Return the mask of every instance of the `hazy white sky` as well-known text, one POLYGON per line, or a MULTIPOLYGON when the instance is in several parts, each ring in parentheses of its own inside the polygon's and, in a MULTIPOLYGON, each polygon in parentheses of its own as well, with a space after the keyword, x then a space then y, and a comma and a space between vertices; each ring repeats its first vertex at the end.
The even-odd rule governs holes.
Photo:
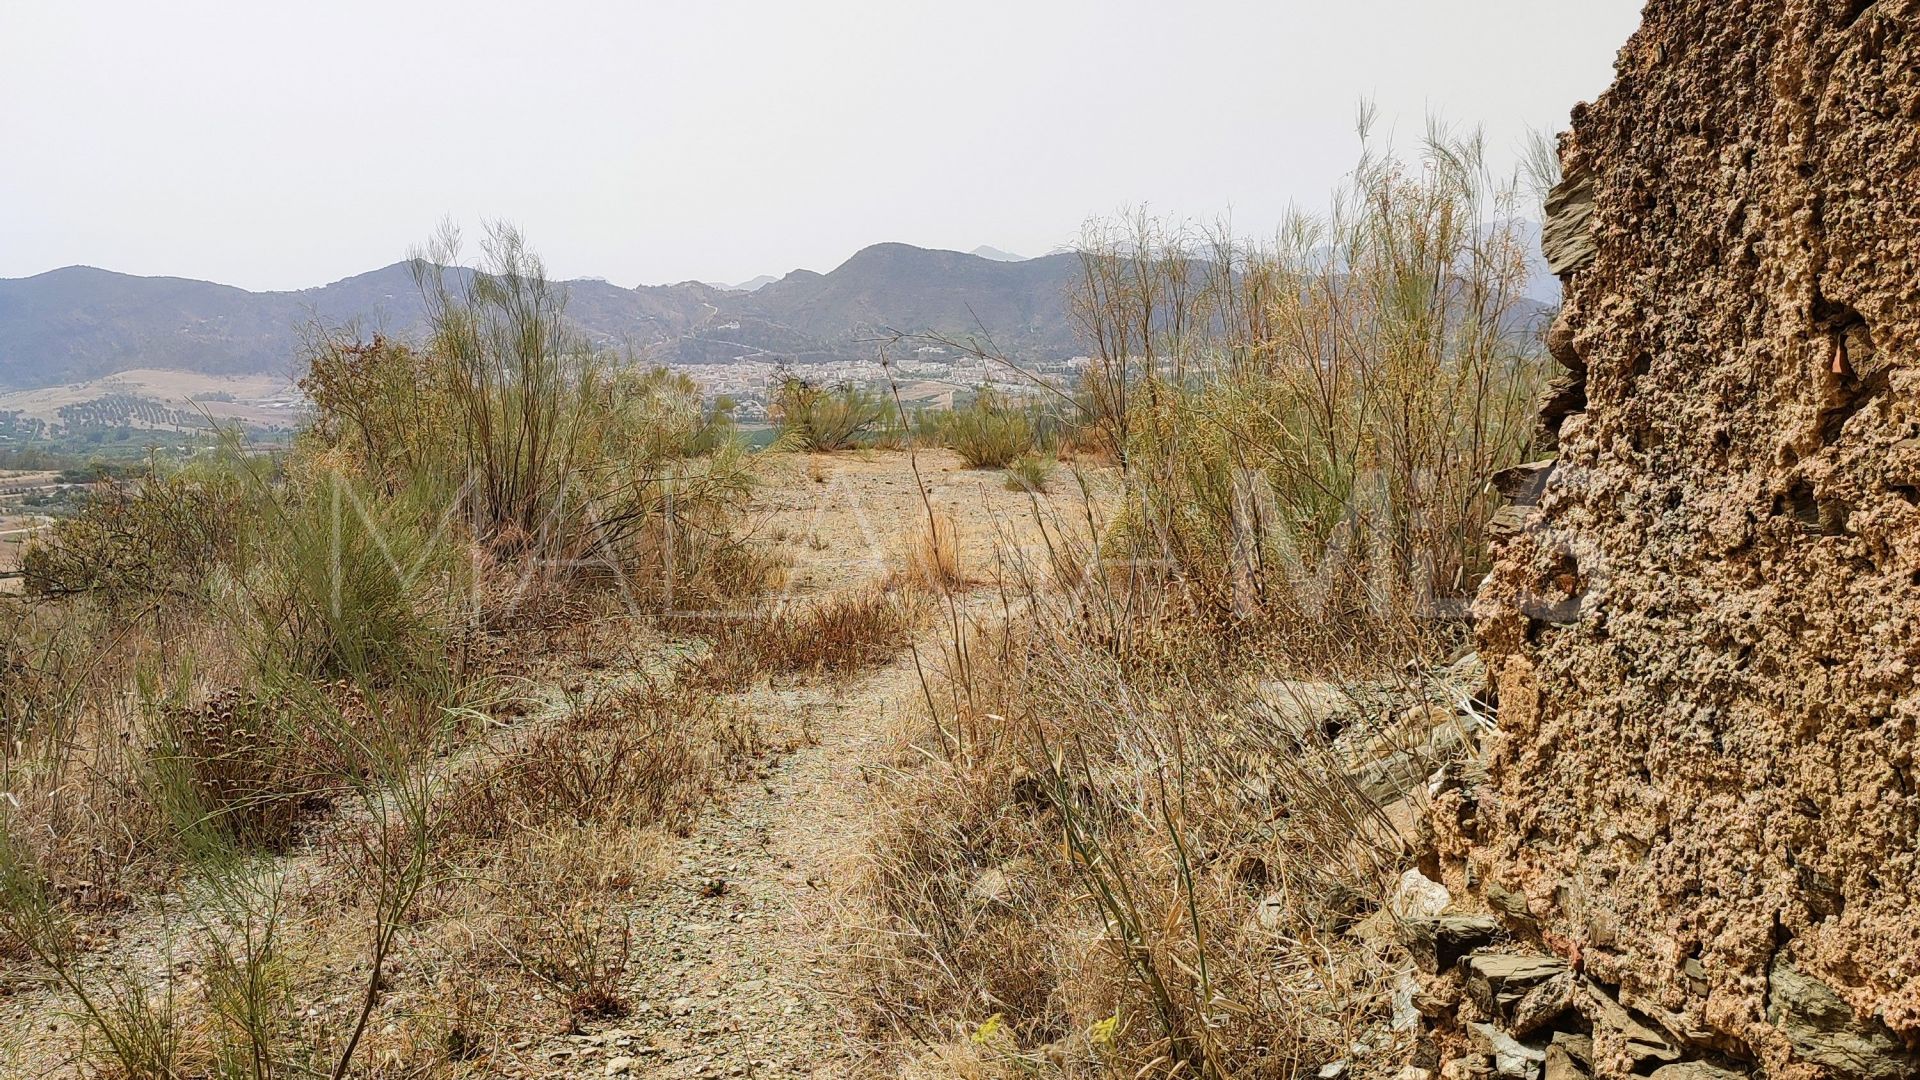
POLYGON ((1210 218, 1230 208, 1243 231, 1267 231, 1293 202, 1317 207, 1355 157, 1355 102, 1372 96, 1403 147, 1414 146, 1429 111, 1485 125, 1493 148, 1510 155, 1528 128, 1560 130, 1572 105, 1605 89, 1615 54, 1637 23, 1639 0, 783 0, 610 0, 245 2, 0 0, 0 276, 21 276, 72 263, 278 289, 319 284, 399 259, 445 215, 469 226, 495 216, 519 222, 558 276, 600 275, 623 285, 691 279, 730 281, 802 267, 827 271, 859 247, 886 239, 966 250, 985 243, 1031 255, 1073 240, 1085 218, 1141 202, 1158 211, 1210 218))

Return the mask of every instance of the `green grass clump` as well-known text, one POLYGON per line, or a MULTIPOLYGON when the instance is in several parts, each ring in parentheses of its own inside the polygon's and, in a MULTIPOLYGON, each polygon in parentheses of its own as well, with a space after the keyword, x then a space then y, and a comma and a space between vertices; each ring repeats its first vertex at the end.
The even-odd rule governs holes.
POLYGON ((983 389, 969 406, 953 411, 943 418, 942 433, 945 444, 957 453, 968 468, 983 469, 1007 467, 1036 447, 1036 424, 1028 411, 1004 402, 991 391, 983 389))
POLYGON ((1023 455, 1008 466, 1005 483, 1008 490, 1041 493, 1046 492, 1056 461, 1051 458, 1035 452, 1023 455))

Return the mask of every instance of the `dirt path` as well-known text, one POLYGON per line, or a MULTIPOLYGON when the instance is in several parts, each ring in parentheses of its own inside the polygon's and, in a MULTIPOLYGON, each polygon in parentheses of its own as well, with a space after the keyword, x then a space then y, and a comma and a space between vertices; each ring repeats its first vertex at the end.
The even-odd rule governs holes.
MULTIPOLYGON (((869 784, 903 724, 913 721, 921 688, 913 657, 905 651, 886 666, 842 684, 818 681, 758 689, 743 696, 772 739, 795 747, 709 812, 677 852, 668 883, 633 914, 635 963, 628 987, 635 1012, 600 1032, 546 1039, 538 1057, 564 1075, 844 1077, 870 1074, 875 1069, 861 1041, 845 964, 837 953, 835 913, 863 849, 869 784)), ((800 599, 857 587, 895 568, 909 538, 926 527, 926 512, 905 453, 815 459, 761 494, 767 530, 788 543, 795 559, 789 594, 800 599)), ((1025 494, 1005 489, 1002 473, 963 470, 950 452, 920 453, 919 475, 935 511, 956 522, 964 570, 983 577, 998 537, 1033 535, 1032 505, 1025 494)), ((923 663, 939 657, 939 629, 922 638, 923 663)), ((1052 501, 1068 511, 1073 484, 1063 476, 1052 501)))
MULTIPOLYGON (((870 779, 896 746, 902 725, 919 721, 920 679, 912 654, 903 650, 889 664, 845 680, 786 680, 738 695, 776 752, 706 812, 687 838, 671 840, 663 874, 629 912, 632 954, 623 991, 631 1014, 583 1034, 556 1034, 551 1027, 515 1034, 510 1048, 488 1061, 486 1076, 843 1077, 873 1075, 878 1068, 861 1036, 848 968, 838 950, 846 891, 865 846, 870 779)), ((805 602, 880 580, 900 566, 909 542, 926 531, 927 504, 955 524, 963 570, 978 579, 989 578, 996 543, 1034 540, 1033 502, 1024 492, 1008 490, 1001 472, 964 470, 951 452, 935 451, 918 455, 920 489, 905 453, 848 454, 785 461, 755 499, 760 535, 792 556, 786 598, 805 602)), ((0 987, 0 1076, 72 1076, 75 1026, 66 997, 35 978, 0 987)), ((164 905, 156 901, 116 922, 113 947, 86 956, 86 966, 126 965, 158 978, 170 966, 164 905)), ((1046 504, 1071 521, 1080 515, 1076 486, 1063 472, 1046 504)), ((921 658, 930 668, 938 662, 942 631, 935 627, 921 638, 921 658)), ((963 602, 983 612, 996 598, 983 587, 963 602)))
POLYGON ((708 813, 693 835, 680 844, 669 879, 634 915, 634 965, 627 989, 634 1013, 600 1033, 548 1039, 544 1059, 574 1075, 842 1077, 860 1074, 863 1056, 834 945, 832 910, 859 849, 868 773, 887 745, 889 726, 917 682, 910 659, 903 658, 839 691, 816 685, 747 695, 778 735, 809 739, 708 813))

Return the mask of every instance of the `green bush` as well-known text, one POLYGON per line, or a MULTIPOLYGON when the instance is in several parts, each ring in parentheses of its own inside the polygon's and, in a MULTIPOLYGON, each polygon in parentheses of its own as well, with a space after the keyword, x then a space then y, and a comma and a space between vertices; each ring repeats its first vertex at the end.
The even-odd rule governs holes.
POLYGON ((137 480, 103 479, 88 493, 80 513, 60 520, 25 546, 20 560, 27 593, 47 598, 88 594, 113 611, 160 601, 184 601, 201 595, 207 573, 214 565, 234 558, 265 493, 260 462, 243 460, 233 443, 209 461, 167 470, 153 462, 137 480))
POLYGON ((1036 447, 1036 426, 1030 410, 1006 404, 990 390, 982 389, 970 405, 953 411, 945 417, 942 426, 945 444, 957 453, 968 468, 1005 468, 1036 447))
POLYGON ((1046 491, 1056 462, 1052 459, 1037 453, 1028 453, 1013 462, 1008 468, 1006 483, 1008 490, 1042 493, 1046 491))
POLYGON ((432 499, 411 488, 386 499, 339 473, 329 473, 284 487, 257 527, 277 533, 277 543, 259 543, 260 558, 238 572, 235 590, 252 617, 254 655, 264 671, 284 670, 314 679, 345 679, 424 689, 444 682, 451 664, 447 650, 470 595, 470 562, 463 560, 450 522, 434 523, 432 499))
POLYGON ((785 376, 776 390, 773 411, 784 438, 791 439, 799 448, 818 453, 846 450, 858 446, 866 435, 882 425, 891 407, 883 396, 851 384, 823 387, 795 376, 785 376))
POLYGON ((1326 218, 1295 217, 1273 245, 1252 245, 1143 219, 1089 239, 1076 311, 1098 345, 1084 382, 1104 439, 1120 457, 1125 497, 1114 522, 1113 541, 1176 571, 1182 603, 1226 626, 1261 617, 1390 650, 1453 623, 1432 617, 1463 605, 1488 565, 1487 525, 1498 504, 1488 481, 1531 451, 1534 399, 1545 371, 1545 354, 1521 317, 1528 264, 1515 182, 1493 180, 1477 142, 1436 135, 1418 165, 1369 152, 1326 218))
POLYGON ((458 259, 457 238, 444 234, 415 265, 432 321, 433 333, 420 349, 344 335, 321 335, 309 348, 311 367, 302 385, 317 407, 303 450, 316 471, 335 470, 366 486, 369 499, 393 499, 405 492, 438 494, 418 500, 427 515, 457 505, 464 528, 500 562, 570 568, 569 577, 608 572, 623 576, 630 593, 666 596, 674 587, 663 578, 670 550, 672 574, 709 583, 753 572, 732 534, 751 481, 748 456, 728 403, 707 404, 691 378, 662 369, 624 369, 567 328, 564 297, 515 230, 497 225, 489 233, 484 267, 468 273, 445 270, 458 259))

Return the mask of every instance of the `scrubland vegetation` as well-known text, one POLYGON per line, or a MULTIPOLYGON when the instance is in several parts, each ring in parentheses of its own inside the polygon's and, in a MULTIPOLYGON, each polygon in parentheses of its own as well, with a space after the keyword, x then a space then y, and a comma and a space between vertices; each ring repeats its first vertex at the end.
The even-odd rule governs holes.
MULTIPOLYGON (((923 1049, 914 1066, 928 1075, 1286 1076, 1334 1064, 1357 1075, 1394 1075, 1411 1045, 1392 1041, 1391 935, 1366 932, 1414 850, 1410 804, 1459 745, 1452 733, 1469 680, 1447 669, 1464 643, 1462 606, 1485 570, 1491 475, 1526 458, 1541 360, 1534 333, 1515 316, 1525 273, 1514 186, 1493 183, 1474 144, 1437 135, 1418 164, 1368 155, 1326 219, 1296 218, 1271 246, 1141 218, 1090 229, 1077 308, 1095 360, 1073 395, 1081 422, 1071 437, 1118 468, 1120 493, 1099 521, 1042 520, 1049 543, 1008 567, 1001 589, 1027 602, 1008 620, 955 619, 927 693, 929 715, 888 785, 864 895, 873 922, 858 939, 873 989, 873 1023, 923 1049)), ((993 424, 973 421, 949 430, 1012 449, 993 424)))
POLYGON ((984 390, 951 411, 910 415, 886 394, 786 380, 777 389, 775 454, 941 446, 1024 494, 1040 543, 963 567, 956 523, 911 475, 926 513, 889 574, 806 602, 777 600, 785 569, 755 537, 756 456, 685 377, 618 364, 574 337, 540 265, 510 229, 489 234, 482 273, 456 275, 457 243, 442 236, 418 263, 435 330, 421 343, 316 332, 303 382, 314 416, 286 454, 249 456, 235 442, 132 478, 110 478, 25 553, 27 600, 4 608, 0 953, 55 982, 80 1013, 84 1062, 132 1077, 413 1076, 480 1070, 510 1029, 572 1029, 626 1013, 631 910, 661 849, 768 748, 740 692, 770 677, 851 681, 912 649, 911 729, 871 790, 872 833, 841 929, 878 1059, 927 1075, 1272 1076, 1347 1059, 1361 1075, 1391 1059, 1384 938, 1363 935, 1410 851, 1403 800, 1450 752, 1436 740, 1461 691, 1444 670, 1463 642, 1458 609, 1484 571, 1491 475, 1525 458, 1541 361, 1515 306, 1526 273, 1512 189, 1491 182, 1472 143, 1436 139, 1420 164, 1369 156, 1325 219, 1299 218, 1268 245, 1139 218, 1089 230, 1076 306, 1092 359, 1082 382, 1015 398, 984 390), (103 929, 139 915, 145 938, 101 953, 103 929), (415 984, 392 991, 400 956, 415 984))
POLYGON ((131 479, 103 479, 80 512, 37 539, 23 555, 27 601, 10 605, 0 689, 7 724, 0 776, 9 807, 0 836, 0 948, 55 978, 82 1013, 83 1060, 136 1077, 386 1074, 474 1056, 498 1033, 483 1002, 450 983, 429 1010, 387 999, 384 988, 403 926, 417 949, 464 949, 467 962, 514 973, 576 1016, 619 1012, 620 926, 608 898, 635 884, 632 854, 654 828, 682 828, 727 772, 758 751, 751 721, 639 664, 557 703, 545 685, 570 668, 605 668, 631 645, 642 617, 678 605, 718 605, 777 581, 779 568, 738 537, 748 460, 727 416, 706 406, 684 377, 618 368, 571 336, 539 264, 510 229, 489 235, 485 272, 450 281, 433 267, 454 261, 451 237, 420 263, 436 332, 419 346, 319 333, 304 383, 315 419, 284 457, 245 456, 234 443, 131 479), (98 927, 167 895, 137 971, 105 968, 87 955, 98 927), (306 1009, 302 986, 361 986, 336 1008, 306 1009), (372 1023, 405 1014, 407 1027, 372 1023))

